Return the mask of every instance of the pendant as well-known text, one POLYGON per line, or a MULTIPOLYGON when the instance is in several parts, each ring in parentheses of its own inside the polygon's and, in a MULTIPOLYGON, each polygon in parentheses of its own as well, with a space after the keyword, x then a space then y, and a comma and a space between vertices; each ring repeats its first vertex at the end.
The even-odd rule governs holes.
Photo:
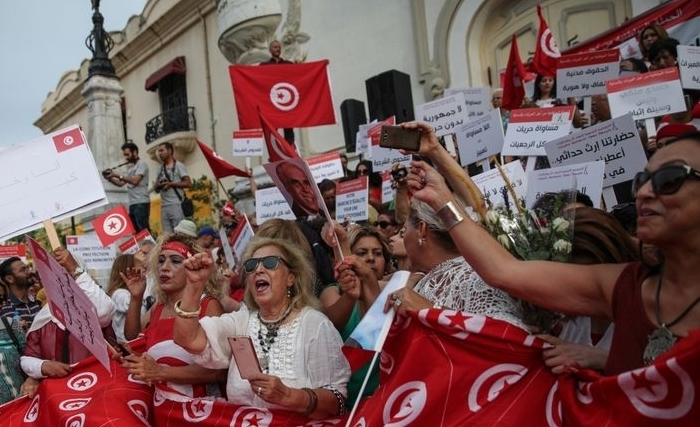
POLYGON ((648 342, 645 348, 643 357, 645 365, 650 365, 658 356, 672 348, 676 341, 676 338, 671 331, 667 328, 665 324, 663 324, 651 334, 648 337, 648 342))

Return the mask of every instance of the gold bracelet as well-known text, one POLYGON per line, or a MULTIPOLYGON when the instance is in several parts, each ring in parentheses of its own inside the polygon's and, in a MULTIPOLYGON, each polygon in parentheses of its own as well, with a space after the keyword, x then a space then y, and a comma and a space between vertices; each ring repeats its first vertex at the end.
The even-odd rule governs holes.
POLYGON ((458 224, 464 220, 464 218, 455 205, 451 200, 445 204, 441 209, 436 212, 436 214, 441 220, 448 231, 458 224))
POLYGON ((199 317, 201 309, 201 305, 194 311, 185 311, 180 308, 181 302, 181 300, 178 300, 174 305, 174 310, 177 315, 178 316, 182 318, 195 318, 199 317))

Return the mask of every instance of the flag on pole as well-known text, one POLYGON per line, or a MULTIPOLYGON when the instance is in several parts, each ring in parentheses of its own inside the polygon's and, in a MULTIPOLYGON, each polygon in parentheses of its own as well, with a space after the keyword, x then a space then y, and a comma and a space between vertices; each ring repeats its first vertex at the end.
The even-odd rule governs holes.
POLYGON ((557 60, 561 55, 556 41, 543 15, 542 8, 538 3, 537 10, 539 21, 539 30, 535 52, 532 65, 533 72, 543 76, 556 76, 556 70, 557 60))
POLYGON ((258 107, 269 120, 280 128, 308 127, 336 123, 331 94, 329 78, 327 70, 328 60, 296 64, 279 64, 272 66, 231 65, 229 71, 232 84, 240 129, 258 128, 259 121, 256 114, 258 107))
POLYGON ((242 177, 251 177, 248 173, 240 169, 229 163, 219 156, 217 152, 199 140, 197 142, 215 177, 215 178, 220 179, 232 175, 242 177))
POLYGON ((104 214, 91 222, 99 239, 104 248, 123 237, 136 233, 126 209, 122 204, 104 213, 104 214))
POLYGON ((513 33, 510 53, 504 79, 503 92, 503 108, 510 110, 520 108, 525 96, 525 89, 523 83, 526 75, 526 71, 519 54, 516 35, 513 33))
POLYGON ((300 157, 293 143, 288 142, 284 138, 268 120, 263 115, 262 111, 258 108, 259 123, 262 129, 268 152, 269 158, 269 162, 273 163, 278 161, 287 160, 300 157))

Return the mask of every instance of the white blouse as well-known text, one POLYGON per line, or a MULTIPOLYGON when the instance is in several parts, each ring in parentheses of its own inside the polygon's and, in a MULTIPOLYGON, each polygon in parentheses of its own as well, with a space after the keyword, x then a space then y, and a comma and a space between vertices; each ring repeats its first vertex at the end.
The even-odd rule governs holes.
MULTIPOLYGON (((279 377, 286 386, 296 388, 312 388, 332 387, 347 396, 347 385, 351 372, 347 361, 341 350, 343 344, 338 332, 325 315, 311 308, 304 308, 295 319, 279 327, 277 336, 268 353, 269 365, 268 374, 279 377)), ((203 352, 195 356, 195 363, 207 368, 218 369, 228 368, 227 389, 228 401, 235 404, 252 406, 262 408, 285 408, 265 401, 253 392, 248 381, 241 378, 229 346, 228 337, 239 335, 251 336, 258 358, 263 354, 258 335, 261 325, 256 312, 252 312, 242 307, 239 311, 223 314, 218 317, 205 317, 199 321, 207 336, 207 346, 203 352)))

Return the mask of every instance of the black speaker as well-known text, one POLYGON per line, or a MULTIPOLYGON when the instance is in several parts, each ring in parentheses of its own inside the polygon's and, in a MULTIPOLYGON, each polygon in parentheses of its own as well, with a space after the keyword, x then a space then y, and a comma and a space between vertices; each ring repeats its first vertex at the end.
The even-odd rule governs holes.
POLYGON ((340 107, 346 152, 356 152, 356 135, 359 130, 359 125, 368 123, 365 111, 365 106, 363 102, 355 99, 346 99, 341 103, 340 107))
POLYGON ((368 104, 368 108, 370 120, 383 120, 393 115, 396 117, 396 122, 401 123, 414 120, 414 113, 410 77, 410 75, 395 70, 389 70, 366 80, 366 88, 368 104))

